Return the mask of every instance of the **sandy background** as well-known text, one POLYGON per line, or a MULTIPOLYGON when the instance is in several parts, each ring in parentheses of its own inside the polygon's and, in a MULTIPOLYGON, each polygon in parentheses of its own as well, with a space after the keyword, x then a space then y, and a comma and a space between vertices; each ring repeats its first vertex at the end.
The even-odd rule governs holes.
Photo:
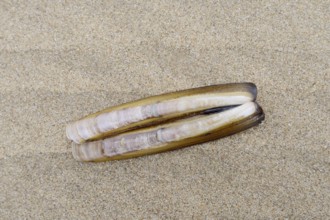
POLYGON ((267 219, 271 218, 306 219, 330 219, 330 143, 329 139, 330 91, 330 1, 256 1, 252 3, 237 1, 103 1, 94 2, 72 1, 2 1, 0 3, 0 147, 0 219, 140 219, 144 218, 179 219, 243 219, 267 219), (70 121, 112 105, 166 92, 213 84, 244 81, 254 82, 259 88, 258 102, 262 105, 266 114, 266 120, 259 126, 242 133, 220 140, 172 152, 123 161, 100 163, 78 163, 72 158, 70 144, 65 135, 65 125, 70 121))

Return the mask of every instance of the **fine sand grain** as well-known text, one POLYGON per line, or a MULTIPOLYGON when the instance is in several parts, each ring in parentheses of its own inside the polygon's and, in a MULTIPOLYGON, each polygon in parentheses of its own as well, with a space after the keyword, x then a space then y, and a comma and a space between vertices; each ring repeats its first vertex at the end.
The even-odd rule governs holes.
POLYGON ((207 219, 330 219, 330 84, 330 1, 325 1, 159 1, 0 1, 0 183, 0 219, 207 219), (71 146, 65 135, 65 127, 68 122, 110 106, 161 93, 214 84, 244 81, 254 82, 259 88, 258 101, 265 111, 266 119, 261 125, 227 138, 171 152, 122 161, 99 163, 78 163, 71 156, 71 146))

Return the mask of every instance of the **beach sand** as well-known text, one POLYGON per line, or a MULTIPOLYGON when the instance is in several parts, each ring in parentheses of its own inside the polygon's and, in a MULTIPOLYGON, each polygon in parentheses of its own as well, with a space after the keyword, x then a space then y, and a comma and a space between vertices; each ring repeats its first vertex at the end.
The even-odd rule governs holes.
POLYGON ((330 213, 330 87, 330 1, 258 1, 250 2, 228 1, 100 1, 95 3, 80 1, 0 1, 0 159, 0 219, 228 219, 330 219, 330 213), (258 102, 264 109, 267 118, 262 124, 246 131, 226 138, 170 152, 127 160, 101 163, 81 163, 74 160, 71 154, 71 143, 66 139, 65 128, 67 123, 110 106, 157 94, 208 85, 231 82, 254 82, 258 87, 258 102))

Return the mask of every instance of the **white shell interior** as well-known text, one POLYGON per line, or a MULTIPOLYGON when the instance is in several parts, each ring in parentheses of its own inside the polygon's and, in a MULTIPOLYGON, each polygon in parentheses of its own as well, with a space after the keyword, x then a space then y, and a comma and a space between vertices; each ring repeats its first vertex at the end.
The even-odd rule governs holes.
POLYGON ((213 93, 211 94, 206 94, 187 96, 179 98, 146 105, 134 107, 103 113, 91 118, 86 118, 68 125, 66 131, 67 137, 77 143, 80 143, 106 132, 140 121, 150 118, 181 112, 191 112, 210 108, 234 105, 239 105, 248 102, 253 101, 253 96, 249 93, 238 92, 240 93, 231 93, 226 95, 213 93))
POLYGON ((79 146, 75 146, 77 152, 73 152, 77 160, 93 160, 122 154, 138 150, 163 146, 171 142, 185 139, 191 137, 197 136, 228 124, 250 116, 251 115, 256 112, 257 106, 255 102, 249 102, 232 109, 217 113, 206 115, 197 116, 161 126, 142 132, 134 132, 128 133, 98 141, 90 142, 85 143, 79 146))

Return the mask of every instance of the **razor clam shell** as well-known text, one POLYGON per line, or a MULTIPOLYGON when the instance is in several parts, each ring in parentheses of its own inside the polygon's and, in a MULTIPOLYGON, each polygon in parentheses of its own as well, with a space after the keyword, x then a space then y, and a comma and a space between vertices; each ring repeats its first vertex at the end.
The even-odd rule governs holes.
POLYGON ((73 143, 72 150, 74 158, 79 161, 97 161, 116 160, 129 158, 152 154, 184 147, 213 140, 239 132, 249 128, 259 123, 264 119, 264 115, 260 106, 254 102, 249 102, 244 104, 222 112, 205 115, 205 114, 192 117, 188 119, 184 119, 171 123, 143 129, 137 130, 102 140, 84 143, 79 145, 73 143))
POLYGON ((176 119, 188 117, 207 109, 224 106, 238 105, 255 100, 257 93, 256 86, 252 83, 234 83, 232 84, 214 85, 175 92, 151 97, 135 101, 109 108, 100 112, 93 114, 68 125, 66 131, 68 138, 76 143, 81 143, 88 141, 95 140, 115 135, 142 127, 151 126, 176 119))

